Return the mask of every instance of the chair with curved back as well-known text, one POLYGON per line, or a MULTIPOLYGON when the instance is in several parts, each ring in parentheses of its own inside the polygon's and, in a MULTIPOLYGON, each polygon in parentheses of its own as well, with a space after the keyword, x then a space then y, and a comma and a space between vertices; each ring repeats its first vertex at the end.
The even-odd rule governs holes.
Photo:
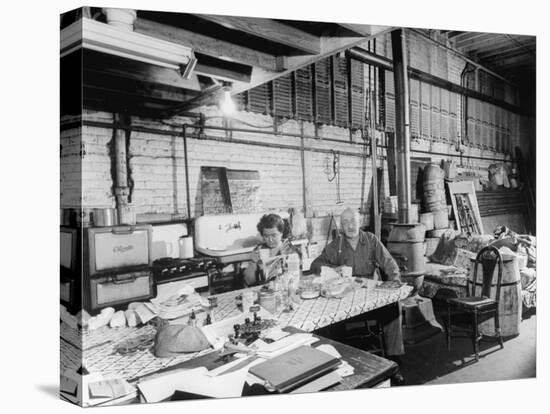
POLYGON ((475 360, 479 362, 479 342, 485 335, 480 334, 479 329, 479 324, 494 317, 495 335, 490 337, 498 340, 502 350, 503 342, 500 331, 499 314, 499 303, 501 286, 503 262, 499 250, 492 246, 488 246, 481 249, 477 255, 474 264, 473 277, 469 284, 469 296, 461 298, 448 298, 447 343, 449 352, 451 347, 453 316, 457 316, 466 317, 472 326, 472 338, 475 354, 475 360), (498 269, 496 285, 496 291, 493 300, 491 293, 493 286, 493 278, 495 269, 498 265, 498 269), (477 284, 478 265, 481 265, 482 271, 482 277, 481 284, 477 284), (481 285, 481 295, 476 295, 476 289, 481 285))

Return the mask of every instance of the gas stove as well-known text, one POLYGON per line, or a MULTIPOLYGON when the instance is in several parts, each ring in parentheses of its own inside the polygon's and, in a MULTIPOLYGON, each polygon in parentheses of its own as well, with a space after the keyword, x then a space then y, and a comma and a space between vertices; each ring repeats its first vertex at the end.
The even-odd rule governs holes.
POLYGON ((153 263, 153 275, 156 283, 165 283, 177 280, 188 279, 196 277, 208 276, 209 271, 214 271, 216 264, 215 258, 197 258, 183 259, 177 258, 165 257, 157 259, 153 263))

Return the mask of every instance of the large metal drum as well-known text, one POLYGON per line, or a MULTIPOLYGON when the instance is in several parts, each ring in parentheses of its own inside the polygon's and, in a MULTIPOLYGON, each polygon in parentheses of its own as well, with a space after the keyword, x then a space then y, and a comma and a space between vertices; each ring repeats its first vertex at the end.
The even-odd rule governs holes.
POLYGON ((387 248, 398 264, 400 268, 402 278, 415 288, 414 293, 419 290, 423 282, 423 277, 425 272, 424 243, 425 226, 420 223, 409 223, 407 224, 394 224, 392 229, 388 237, 387 248))
MULTIPOLYGON (((518 335, 521 319, 522 301, 521 292, 520 273, 516 256, 503 254, 502 256, 503 262, 501 289, 499 303, 499 317, 501 333, 502 336, 511 336, 518 335)), ((480 324, 480 332, 486 335, 494 335, 495 331, 493 318, 480 324)), ((478 273, 476 286, 474 292, 474 296, 481 296, 482 265, 478 263, 478 273)), ((491 291, 491 297, 494 298, 496 294, 496 284, 498 276, 498 267, 495 267, 493 275, 493 283, 491 291)), ((471 285, 473 278, 474 265, 475 259, 471 259, 469 284, 471 285)))

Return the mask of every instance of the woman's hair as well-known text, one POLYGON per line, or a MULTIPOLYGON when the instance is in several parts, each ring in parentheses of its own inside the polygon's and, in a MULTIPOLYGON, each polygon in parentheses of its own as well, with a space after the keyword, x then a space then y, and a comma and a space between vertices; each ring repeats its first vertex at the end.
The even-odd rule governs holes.
POLYGON ((276 228, 280 233, 284 233, 285 227, 283 219, 279 215, 275 214, 265 214, 260 220, 257 225, 257 228, 260 234, 263 235, 263 230, 269 228, 276 228))

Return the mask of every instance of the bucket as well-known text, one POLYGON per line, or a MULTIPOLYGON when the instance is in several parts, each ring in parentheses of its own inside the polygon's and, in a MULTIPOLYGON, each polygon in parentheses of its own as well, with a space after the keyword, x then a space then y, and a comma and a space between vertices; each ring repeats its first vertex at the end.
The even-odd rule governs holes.
POLYGON ((446 208, 446 203, 444 183, 444 172, 437 164, 430 164, 424 169, 423 178, 423 191, 425 207, 427 211, 434 211, 446 208))
POLYGON ((425 227, 427 231, 435 229, 434 228, 434 218, 432 212, 427 212, 429 213, 422 213, 420 216, 420 223, 422 223, 425 227))
MULTIPOLYGON (((501 333, 502 336, 513 336, 519 334, 519 327, 521 320, 522 300, 521 291, 520 274, 516 257, 511 255, 503 255, 501 289, 499 303, 499 317, 501 333)), ((480 324, 479 329, 482 334, 489 335, 494 335, 495 331, 494 325, 494 321, 492 318, 480 324)), ((476 287, 473 294, 477 296, 481 295, 482 266, 478 263, 478 273, 476 287)), ((495 267, 493 275, 493 283, 491 291, 491 297, 494 298, 496 294, 496 283, 498 276, 498 267, 495 267)), ((475 259, 471 259, 469 285, 473 279, 474 263, 475 259)))
POLYGON ((433 216, 434 228, 437 229, 445 229, 449 228, 449 226, 448 211, 446 207, 443 209, 432 211, 433 216))

